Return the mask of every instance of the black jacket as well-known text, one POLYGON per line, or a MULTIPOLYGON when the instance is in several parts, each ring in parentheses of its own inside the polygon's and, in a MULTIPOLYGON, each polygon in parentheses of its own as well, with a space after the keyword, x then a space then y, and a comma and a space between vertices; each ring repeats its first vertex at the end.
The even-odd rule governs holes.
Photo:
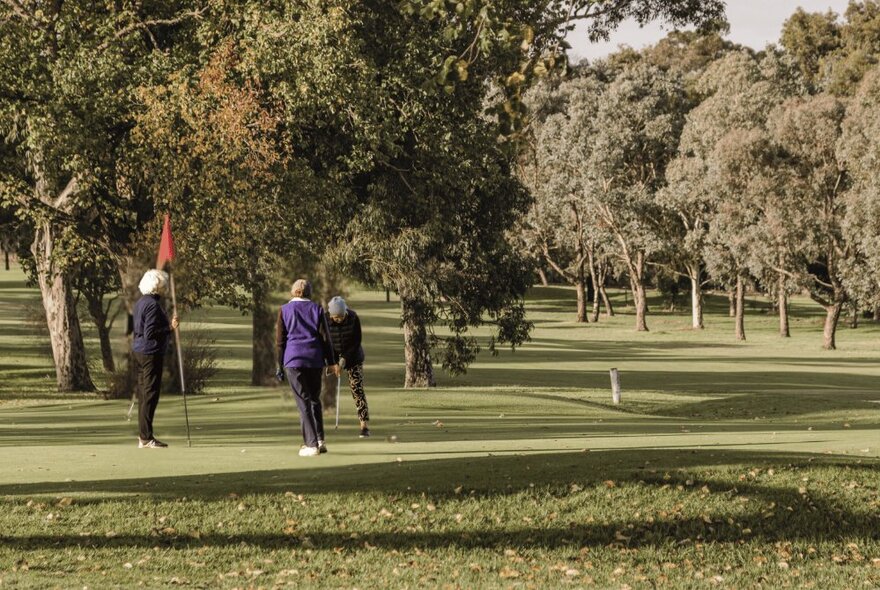
POLYGON ((362 345, 362 335, 361 324, 358 316, 352 309, 348 309, 345 318, 340 324, 330 320, 328 323, 334 351, 337 357, 345 358, 345 367, 349 368, 364 362, 365 357, 362 345))

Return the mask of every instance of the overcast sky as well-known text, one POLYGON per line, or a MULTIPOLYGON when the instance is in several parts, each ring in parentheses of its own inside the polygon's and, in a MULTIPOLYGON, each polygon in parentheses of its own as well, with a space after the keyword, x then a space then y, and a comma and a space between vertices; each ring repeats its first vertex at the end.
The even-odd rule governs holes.
MULTIPOLYGON (((769 43, 778 42, 783 22, 800 6, 810 12, 824 12, 830 9, 841 15, 848 4, 848 0, 727 0, 727 15, 730 26, 729 40, 761 50, 769 43)), ((584 58, 593 59, 607 55, 616 50, 619 45, 628 45, 636 49, 655 43, 666 35, 670 29, 657 24, 651 24, 643 29, 634 23, 624 23, 611 37, 610 42, 591 43, 582 28, 572 32, 568 39, 572 47, 570 54, 574 61, 584 58)))

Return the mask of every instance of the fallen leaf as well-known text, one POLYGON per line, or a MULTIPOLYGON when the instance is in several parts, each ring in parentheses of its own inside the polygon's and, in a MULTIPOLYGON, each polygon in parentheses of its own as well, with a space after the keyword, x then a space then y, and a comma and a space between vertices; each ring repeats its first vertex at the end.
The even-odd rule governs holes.
POLYGON ((499 573, 500 577, 506 579, 519 577, 521 575, 519 571, 513 569, 508 567, 504 567, 499 573))

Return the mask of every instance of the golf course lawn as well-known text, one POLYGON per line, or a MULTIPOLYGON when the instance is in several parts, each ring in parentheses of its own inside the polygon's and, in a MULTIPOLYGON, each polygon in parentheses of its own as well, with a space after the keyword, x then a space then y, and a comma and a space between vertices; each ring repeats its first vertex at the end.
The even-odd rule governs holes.
MULTIPOLYGON (((565 287, 534 287, 528 299, 529 319, 536 323, 531 342, 517 351, 484 352, 465 376, 453 378, 438 370, 438 388, 403 391, 403 355, 398 303, 375 291, 353 291, 348 302, 362 316, 366 352, 365 377, 374 435, 361 441, 352 398, 343 396, 339 430, 326 415, 328 455, 298 458, 300 439, 295 407, 282 387, 250 387, 250 318, 222 307, 184 314, 182 331, 200 326, 216 341, 221 368, 206 394, 188 398, 193 447, 187 447, 182 397, 165 395, 156 414, 156 435, 171 445, 167 450, 136 449, 136 421, 125 421, 129 401, 53 393, 54 377, 45 343, 25 320, 39 298, 15 269, 0 275, 0 589, 11 588, 630 588, 880 588, 880 326, 866 319, 854 330, 842 320, 835 352, 821 350, 822 309, 801 298, 792 307, 792 338, 780 339, 765 299, 749 299, 745 343, 735 342, 725 296, 709 296, 705 331, 690 331, 689 310, 667 314, 653 298, 648 333, 636 333, 621 290, 614 293, 619 315, 586 326, 574 323, 574 291, 565 287), (622 405, 612 406, 608 370, 621 370, 622 405)), ((94 331, 85 325, 91 359, 99 359, 94 331)), ((124 344, 122 317, 113 330, 119 349, 124 344)), ((97 362, 93 374, 102 387, 105 379, 97 362)))

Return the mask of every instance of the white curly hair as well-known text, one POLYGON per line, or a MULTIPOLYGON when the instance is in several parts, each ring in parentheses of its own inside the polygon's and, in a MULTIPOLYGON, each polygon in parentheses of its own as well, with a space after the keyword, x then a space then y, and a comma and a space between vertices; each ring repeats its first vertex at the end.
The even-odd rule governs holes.
POLYGON ((169 275, 164 271, 155 269, 151 269, 144 274, 138 286, 139 291, 144 295, 152 295, 156 294, 160 295, 164 292, 169 281, 169 275))

